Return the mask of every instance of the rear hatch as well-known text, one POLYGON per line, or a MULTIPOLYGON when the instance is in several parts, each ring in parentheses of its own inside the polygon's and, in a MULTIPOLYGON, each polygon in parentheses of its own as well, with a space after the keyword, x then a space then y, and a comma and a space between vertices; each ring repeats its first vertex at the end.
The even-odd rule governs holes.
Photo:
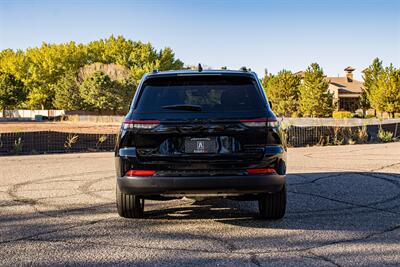
POLYGON ((200 75, 187 76, 159 77, 148 79, 143 85, 138 98, 137 103, 124 125, 129 131, 130 146, 135 147, 138 159, 141 163, 159 167, 168 166, 167 169, 186 170, 216 170, 233 171, 247 167, 263 157, 264 148, 267 144, 267 131, 269 123, 274 123, 275 117, 269 110, 262 95, 257 83, 252 76, 200 75))

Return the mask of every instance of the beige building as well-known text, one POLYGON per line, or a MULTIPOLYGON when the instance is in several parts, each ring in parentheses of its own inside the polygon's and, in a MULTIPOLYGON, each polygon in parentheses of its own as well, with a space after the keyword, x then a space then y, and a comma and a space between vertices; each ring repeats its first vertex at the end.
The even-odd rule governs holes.
MULTIPOLYGON (((353 77, 353 72, 355 69, 350 66, 344 69, 346 75, 342 77, 326 77, 327 81, 329 82, 329 86, 328 90, 333 94, 334 102, 336 106, 336 110, 342 110, 354 112, 359 108, 359 99, 364 89, 362 81, 355 80, 353 77)), ((304 78, 304 71, 300 71, 294 74, 299 75, 304 78)))
POLYGON ((353 112, 359 108, 359 100, 364 89, 362 81, 355 80, 353 77, 353 72, 355 69, 349 66, 343 70, 346 72, 344 77, 326 77, 329 82, 329 90, 333 95, 337 110, 344 110, 353 112))

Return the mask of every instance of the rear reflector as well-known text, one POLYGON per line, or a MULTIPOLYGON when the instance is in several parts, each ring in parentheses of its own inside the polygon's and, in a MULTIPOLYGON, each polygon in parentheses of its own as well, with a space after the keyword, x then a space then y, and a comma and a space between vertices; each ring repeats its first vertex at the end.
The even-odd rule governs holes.
POLYGON ((247 169, 247 173, 250 174, 270 174, 272 173, 273 174, 277 172, 272 168, 260 168, 258 169, 247 169))
POLYGON ((277 127, 278 125, 278 121, 274 118, 262 118, 258 119, 246 119, 240 120, 241 123, 249 127, 267 127, 265 126, 272 127, 277 127))
POLYGON ((156 120, 125 120, 123 124, 123 129, 135 129, 133 128, 140 129, 152 129, 159 125, 160 123, 160 121, 156 120))
POLYGON ((157 172, 153 170, 129 170, 128 172, 127 170, 126 176, 151 176, 155 174, 157 172))

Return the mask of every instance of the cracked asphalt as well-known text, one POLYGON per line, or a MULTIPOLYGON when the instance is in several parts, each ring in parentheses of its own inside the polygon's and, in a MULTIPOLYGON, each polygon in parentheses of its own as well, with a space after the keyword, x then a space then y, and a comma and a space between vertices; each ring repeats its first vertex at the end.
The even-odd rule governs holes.
POLYGON ((217 199, 198 201, 186 199, 163 202, 157 201, 147 201, 145 207, 146 219, 131 220, 118 217, 115 206, 115 192, 114 161, 112 153, 72 154, 0 157, 0 266, 34 265, 38 266, 95 265, 186 266, 190 265, 255 266, 371 266, 400 266, 400 143, 327 147, 295 148, 288 151, 288 209, 284 219, 277 221, 263 221, 257 219, 257 206, 255 202, 240 202, 217 199))

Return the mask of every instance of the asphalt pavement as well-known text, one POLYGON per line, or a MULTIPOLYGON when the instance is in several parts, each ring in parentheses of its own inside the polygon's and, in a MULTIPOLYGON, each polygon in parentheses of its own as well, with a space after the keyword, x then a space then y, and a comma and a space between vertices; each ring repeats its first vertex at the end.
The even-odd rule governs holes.
POLYGON ((400 265, 400 142, 386 144, 299 148, 290 149, 288 161, 288 205, 286 217, 277 221, 265 221, 257 219, 257 204, 252 201, 242 202, 220 199, 196 201, 189 199, 166 201, 147 201, 145 208, 146 217, 142 219, 122 219, 116 214, 114 161, 112 153, 93 153, 0 157, 0 266, 30 265, 41 266, 88 265, 189 266, 201 265, 214 266, 367 266, 400 265))

